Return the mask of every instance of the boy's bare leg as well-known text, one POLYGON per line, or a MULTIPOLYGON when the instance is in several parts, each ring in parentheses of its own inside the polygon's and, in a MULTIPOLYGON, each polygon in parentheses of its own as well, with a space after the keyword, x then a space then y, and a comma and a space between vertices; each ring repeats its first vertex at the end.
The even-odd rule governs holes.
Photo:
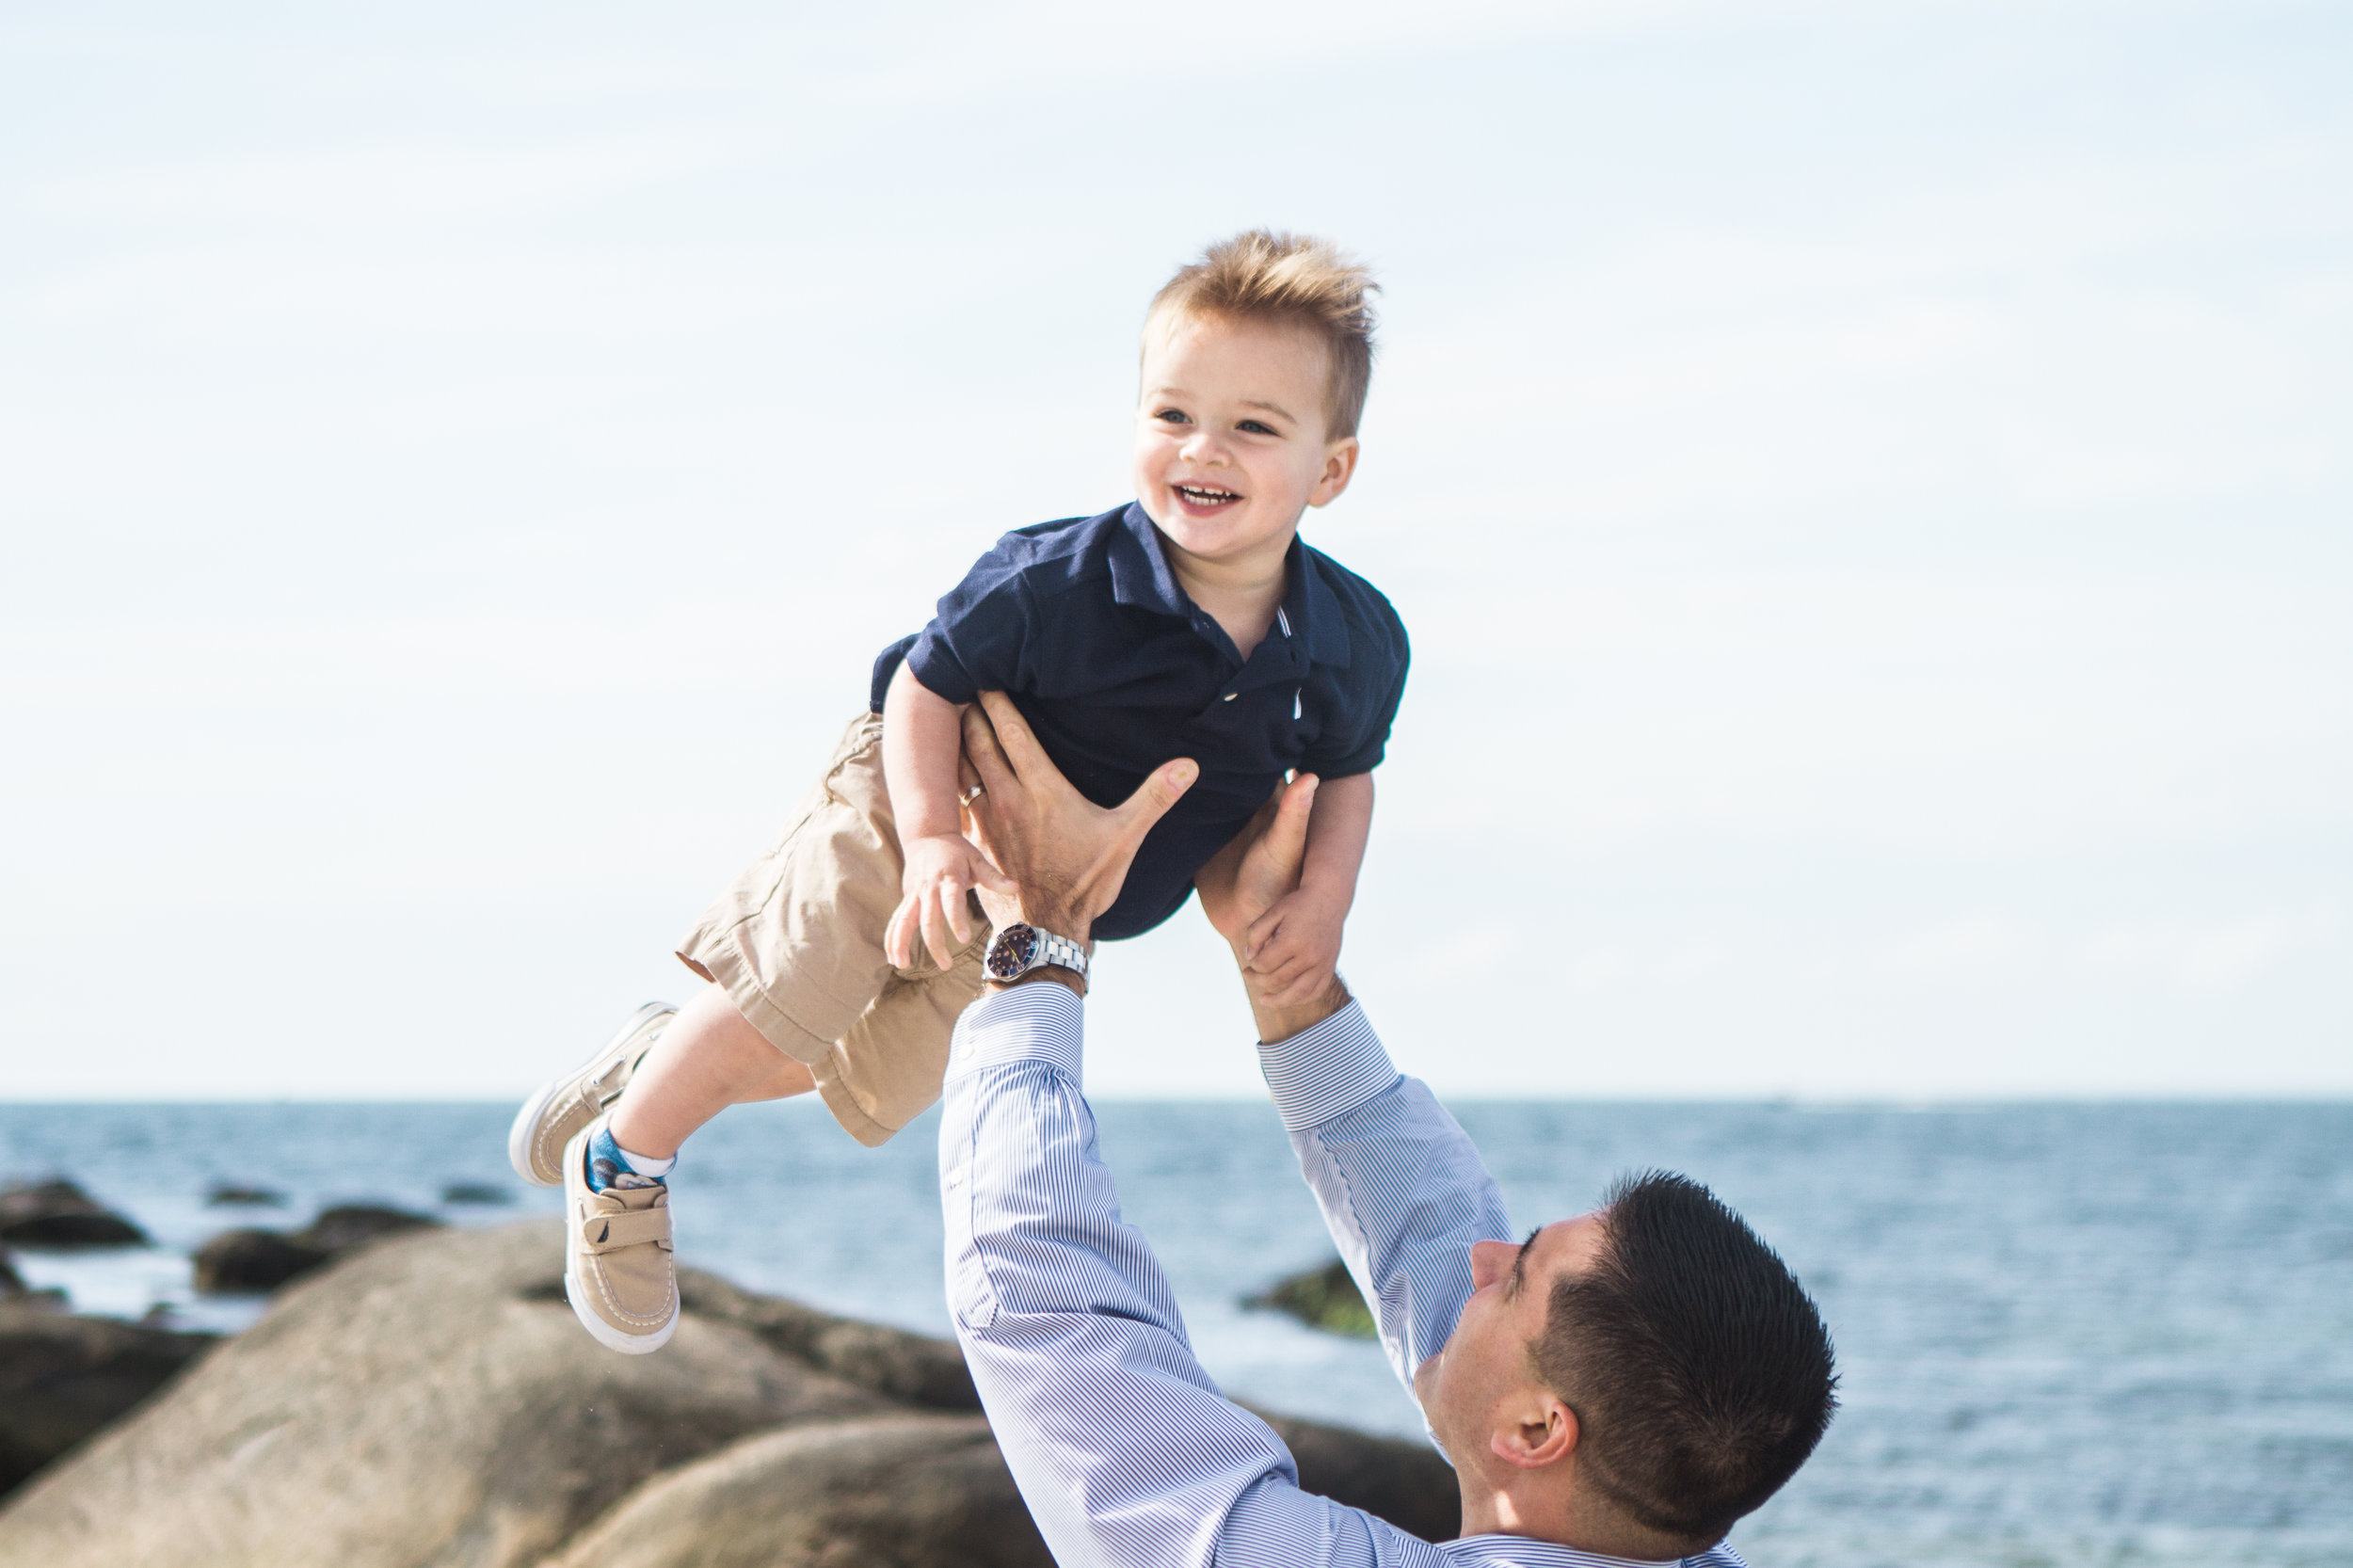
POLYGON ((712 984, 684 1005, 637 1066, 628 1085, 609 1112, 609 1130, 615 1143, 632 1153, 661 1160, 674 1156, 687 1136, 732 1104, 787 1097, 809 1092, 816 1086, 808 1067, 773 1046, 744 1019, 723 989, 712 984))

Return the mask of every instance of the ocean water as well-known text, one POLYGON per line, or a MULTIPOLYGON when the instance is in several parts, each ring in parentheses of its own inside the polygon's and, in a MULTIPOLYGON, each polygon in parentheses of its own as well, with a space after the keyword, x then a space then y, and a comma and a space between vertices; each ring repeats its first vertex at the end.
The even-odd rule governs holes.
MULTIPOLYGON (((1845 1405, 1822 1448, 1798 1479, 1733 1536, 1759 1568, 1913 1563, 2011 1565, 2353 1565, 2353 1105, 2055 1105, 1940 1110, 1476 1102, 1457 1107, 1524 1225, 1586 1208, 1613 1174, 1658 1164, 1705 1179, 1781 1249, 1818 1298, 1838 1342, 1845 1405)), ((64 1288, 81 1309, 135 1316, 160 1303, 181 1321, 234 1329, 253 1320, 261 1304, 191 1298, 186 1250, 230 1224, 296 1224, 333 1200, 389 1200, 470 1225, 554 1210, 553 1195, 516 1184, 503 1160, 506 1106, 0 1106, 0 1174, 66 1174, 150 1229, 157 1247, 113 1254, 19 1254, 32 1283, 64 1288), (278 1188, 291 1200, 280 1211, 207 1208, 203 1195, 219 1180, 278 1188), (512 1194, 508 1205, 441 1205, 441 1188, 486 1182, 512 1194)), ((1271 1110, 1255 1104, 1105 1103, 1096 1111, 1129 1216, 1150 1235, 1177 1288, 1198 1352, 1228 1392, 1272 1406, 1401 1434, 1417 1432, 1418 1419, 1374 1349, 1239 1307, 1240 1297, 1330 1252, 1271 1110)), ((858 1148, 812 1105, 738 1108, 697 1137, 674 1181, 681 1256, 750 1286, 931 1332, 944 1332, 931 1117, 879 1152, 858 1148)))

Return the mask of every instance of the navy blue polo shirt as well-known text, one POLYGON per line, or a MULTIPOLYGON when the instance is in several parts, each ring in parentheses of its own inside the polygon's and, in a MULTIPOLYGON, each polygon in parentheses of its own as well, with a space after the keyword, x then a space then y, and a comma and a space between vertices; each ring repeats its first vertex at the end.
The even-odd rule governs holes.
POLYGON ((1237 834, 1291 768, 1332 778, 1366 772, 1380 762, 1405 681, 1410 652, 1403 625, 1385 598, 1365 581, 1294 537, 1277 621, 1245 662, 1224 629, 1192 601, 1170 569, 1158 530, 1139 504, 1096 516, 1044 523, 1006 534, 946 598, 926 629, 886 648, 875 664, 871 703, 877 712, 903 660, 926 688, 951 702, 970 703, 983 689, 1007 692, 1052 760, 1080 792, 1100 806, 1120 804, 1161 763, 1189 755, 1202 769, 1197 781, 1144 840, 1115 903, 1094 925, 1105 940, 1141 935, 1183 906, 1198 869, 1237 834))

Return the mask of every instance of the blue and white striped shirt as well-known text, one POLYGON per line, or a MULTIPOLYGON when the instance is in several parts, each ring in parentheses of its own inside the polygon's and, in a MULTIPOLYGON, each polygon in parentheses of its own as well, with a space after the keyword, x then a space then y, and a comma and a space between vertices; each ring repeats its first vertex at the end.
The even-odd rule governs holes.
MULTIPOLYGON (((940 1159, 950 1305, 973 1375, 1006 1460, 1049 1548, 1064 1566, 1219 1565, 1223 1568, 1473 1564, 1508 1568, 1633 1568, 1627 1561, 1517 1536, 1487 1535, 1431 1545, 1368 1513, 1302 1491, 1289 1450, 1265 1423, 1222 1397, 1193 1353, 1173 1293, 1143 1235, 1125 1224, 1082 1091, 1083 1003, 1063 985, 1037 982, 981 999, 959 1020, 948 1069, 940 1159)), ((1336 1242, 1376 1317, 1385 1352, 1410 1392, 1414 1369, 1445 1344, 1471 1290, 1468 1245, 1511 1234, 1499 1194, 1470 1141, 1418 1080, 1399 1075, 1359 1008, 1353 1004, 1314 1029, 1260 1049, 1264 1075, 1336 1242)), ((1737 1553, 1723 1545, 1688 1561, 1691 1568, 1745 1568, 1737 1553)))

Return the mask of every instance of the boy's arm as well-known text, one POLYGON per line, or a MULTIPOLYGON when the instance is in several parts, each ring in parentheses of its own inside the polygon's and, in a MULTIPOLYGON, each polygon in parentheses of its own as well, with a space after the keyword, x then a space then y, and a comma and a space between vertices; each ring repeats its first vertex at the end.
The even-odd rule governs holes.
POLYGON ((962 705, 950 702, 923 686, 907 664, 902 663, 888 689, 883 718, 883 758, 885 776, 904 862, 902 901, 887 927, 886 951, 890 962, 901 968, 912 968, 917 935, 941 969, 950 968, 955 949, 971 940, 974 929, 966 895, 974 886, 1009 887, 1004 878, 962 833, 958 785, 962 705))
POLYGON ((1370 772, 1321 781, 1314 798, 1299 888, 1279 900, 1247 929, 1240 944, 1248 984, 1255 999, 1279 1008, 1305 1002, 1331 984, 1369 833, 1375 792, 1370 772))

